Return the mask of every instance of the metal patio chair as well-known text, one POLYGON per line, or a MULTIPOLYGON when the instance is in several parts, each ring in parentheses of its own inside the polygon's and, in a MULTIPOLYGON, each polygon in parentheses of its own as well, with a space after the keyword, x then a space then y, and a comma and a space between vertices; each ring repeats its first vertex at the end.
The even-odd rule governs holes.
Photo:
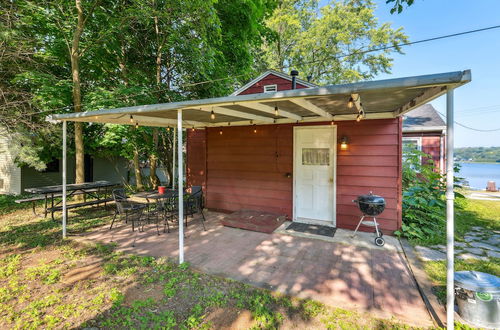
MULTIPOLYGON (((158 236, 160 234, 159 230, 159 226, 160 220, 163 220, 164 226, 163 233, 167 232, 170 233, 170 228, 168 222, 168 198, 163 198, 161 199, 157 199, 154 204, 150 204, 148 207, 147 216, 147 220, 149 223, 151 219, 154 219, 156 224, 158 236)), ((144 229, 144 222, 143 227, 144 229)))
POLYGON ((206 231, 206 227, 205 227, 204 223, 206 219, 203 212, 204 205, 203 200, 203 191, 201 186, 192 186, 190 195, 185 199, 184 203, 186 226, 187 228, 187 218, 190 214, 194 219, 194 214, 199 212, 202 216, 200 219, 204 230, 206 231))
POLYGON ((111 225, 109 229, 111 230, 117 217, 125 217, 125 223, 131 220, 132 224, 132 231, 134 231, 136 222, 140 225, 142 218, 144 209, 146 209, 147 205, 135 202, 129 200, 123 188, 118 189, 114 189, 112 192, 113 199, 115 203, 116 207, 115 212, 111 225))

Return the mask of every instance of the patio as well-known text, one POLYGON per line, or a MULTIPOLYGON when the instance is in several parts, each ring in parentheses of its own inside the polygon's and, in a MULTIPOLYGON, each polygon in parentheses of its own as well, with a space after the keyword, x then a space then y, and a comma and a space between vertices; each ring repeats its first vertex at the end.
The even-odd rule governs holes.
MULTIPOLYGON (((219 223, 225 214, 213 212, 206 212, 207 222, 207 231, 203 231, 198 219, 190 219, 184 242, 185 260, 195 268, 210 274, 218 275, 301 298, 311 298, 331 306, 363 312, 371 312, 375 317, 386 318, 394 317, 408 324, 419 326, 433 326, 432 321, 411 275, 403 255, 395 248, 378 248, 364 243, 349 244, 328 241, 279 233, 268 234, 225 227, 219 223)), ((143 232, 132 233, 129 225, 118 223, 112 231, 108 230, 109 226, 104 226, 77 239, 86 241, 108 243, 115 242, 119 251, 136 254, 177 259, 179 253, 178 232, 175 227, 172 232, 157 236, 152 224, 143 232)), ((361 242, 372 238, 373 234, 364 234, 355 240, 361 242)), ((337 232, 336 236, 345 237, 345 233, 337 232)))

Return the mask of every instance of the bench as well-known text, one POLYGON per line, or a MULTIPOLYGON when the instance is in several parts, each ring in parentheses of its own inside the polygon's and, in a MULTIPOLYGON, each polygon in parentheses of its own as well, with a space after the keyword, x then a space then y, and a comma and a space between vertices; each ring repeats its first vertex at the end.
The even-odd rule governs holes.
POLYGON ((15 200, 15 203, 19 204, 27 202, 32 202, 32 210, 34 215, 38 216, 35 210, 36 202, 41 200, 45 200, 45 196, 43 195, 37 195, 32 197, 21 199, 15 200))
MULTIPOLYGON (((63 195, 60 193, 50 195, 36 195, 31 197, 15 200, 15 203, 19 204, 28 202, 32 202, 32 211, 35 216, 40 216, 36 212, 36 201, 46 200, 49 196, 55 198, 61 198, 63 195)), ((88 192, 95 192, 93 193, 100 192, 100 190, 96 188, 94 189, 89 189, 85 192, 77 191, 70 195, 73 196, 85 194, 88 192)), ((86 202, 78 204, 84 204, 82 206, 100 204, 95 201, 86 202)), ((106 199, 100 199, 104 203, 114 200, 111 197, 106 199)), ((52 211, 52 208, 47 208, 46 206, 46 211, 52 211)), ((54 211, 59 209, 57 207, 53 207, 54 211)), ((59 210, 63 208, 61 206, 59 210)), ((78 205, 76 204, 70 204, 73 205, 78 205)), ((69 209, 69 204, 68 207, 69 209)), ((71 207, 74 208, 76 207, 71 207)))
MULTIPOLYGON (((80 207, 95 205, 98 205, 103 203, 105 204, 115 200, 112 198, 104 198, 106 199, 101 199, 89 201, 78 203, 67 204, 66 207, 68 210, 80 207)), ((58 206, 47 208, 47 210, 51 212, 60 211, 63 209, 62 205, 58 206)))

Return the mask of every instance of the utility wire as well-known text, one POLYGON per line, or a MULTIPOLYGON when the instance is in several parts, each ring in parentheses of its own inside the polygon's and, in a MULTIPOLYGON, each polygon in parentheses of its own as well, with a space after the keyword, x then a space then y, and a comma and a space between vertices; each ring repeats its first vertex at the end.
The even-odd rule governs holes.
MULTIPOLYGON (((415 41, 377 48, 354 52, 346 54, 342 54, 330 57, 326 59, 304 62, 300 64, 310 64, 324 61, 328 59, 336 59, 341 58, 373 52, 390 49, 412 45, 422 43, 469 34, 500 28, 500 25, 496 25, 483 28, 472 30, 465 31, 457 33, 444 35, 415 41)), ((203 81, 181 85, 176 88, 187 87, 216 82, 231 79, 238 77, 244 76, 245 74, 240 75, 203 81)), ((60 110, 67 110, 75 107, 73 105, 68 105, 68 106, 57 108, 31 113, 25 115, 32 115, 50 112, 60 110)), ((123 96, 122 98, 118 97, 116 99, 128 98, 144 94, 144 92, 123 96)), ((157 90, 155 92, 168 90, 172 90, 169 86, 168 88, 157 90)), ((280 68, 289 68, 292 66, 288 65, 280 68)), ((82 107, 87 104, 81 104, 82 107)))
MULTIPOLYGON (((480 132, 489 132, 500 131, 500 128, 492 129, 479 129, 467 126, 463 124, 456 121, 454 121, 454 123, 464 128, 475 131, 480 132)), ((438 111, 437 112, 445 118, 447 117, 442 113, 438 111)))
MULTIPOLYGON (((325 59, 304 62, 300 62, 300 64, 312 64, 325 61, 331 59, 338 59, 355 55, 361 55, 367 53, 391 49, 422 43, 443 39, 475 33, 495 29, 500 28, 500 25, 496 25, 483 28, 472 30, 465 31, 457 33, 444 35, 415 41, 388 46, 380 47, 379 48, 362 50, 345 54, 336 55, 325 59)), ((288 68, 292 67, 292 65, 286 65, 281 68, 288 68)))

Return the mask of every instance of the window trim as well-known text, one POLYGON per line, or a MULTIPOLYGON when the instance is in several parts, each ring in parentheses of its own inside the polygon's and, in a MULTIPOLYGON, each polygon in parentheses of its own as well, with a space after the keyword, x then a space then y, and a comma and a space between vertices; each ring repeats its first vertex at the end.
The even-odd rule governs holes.
POLYGON ((416 141, 417 143, 417 147, 418 151, 422 151, 422 138, 420 137, 403 137, 402 140, 404 145, 404 141, 416 141))
POLYGON ((272 93, 277 92, 277 84, 271 84, 269 85, 264 85, 263 88, 263 93, 272 93), (267 88, 271 88, 272 86, 273 90, 267 90, 267 88))
MULTIPOLYGON (((407 141, 415 141, 417 146, 417 150, 421 152, 422 152, 422 137, 403 137, 402 140, 402 147, 403 149, 404 142, 407 141)), ((422 163, 422 157, 420 154, 419 159, 420 163, 422 163)), ((405 158, 403 154, 403 162, 405 158)))

